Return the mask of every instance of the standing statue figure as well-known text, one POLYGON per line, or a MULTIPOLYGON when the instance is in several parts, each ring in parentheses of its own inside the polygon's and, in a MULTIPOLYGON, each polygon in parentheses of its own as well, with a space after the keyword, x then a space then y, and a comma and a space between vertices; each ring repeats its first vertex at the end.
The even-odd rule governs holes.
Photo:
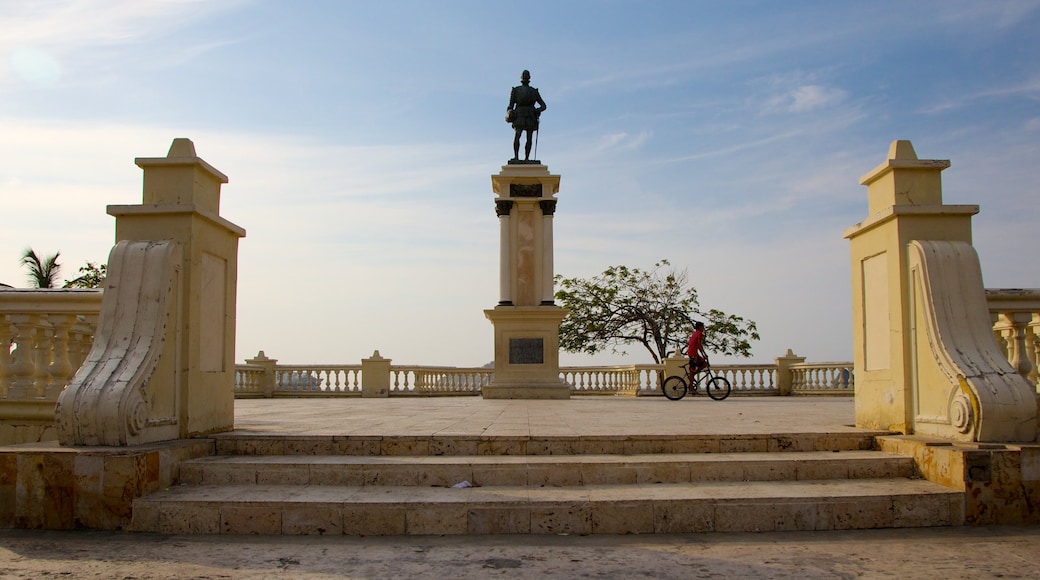
POLYGON ((509 105, 506 114, 506 121, 511 123, 515 131, 514 145, 514 156, 511 162, 519 162, 519 149, 521 133, 526 131, 525 162, 530 161, 532 131, 538 131, 540 115, 547 107, 539 93, 538 89, 529 85, 531 76, 528 70, 523 70, 521 77, 521 85, 512 88, 509 105))

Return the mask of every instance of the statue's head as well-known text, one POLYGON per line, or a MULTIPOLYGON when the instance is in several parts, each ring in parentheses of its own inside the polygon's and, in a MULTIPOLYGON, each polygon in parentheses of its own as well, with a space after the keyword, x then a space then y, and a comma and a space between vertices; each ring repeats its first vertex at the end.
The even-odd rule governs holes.
POLYGON ((528 70, 524 70, 522 73, 521 77, 521 81, 524 82, 529 82, 531 78, 530 72, 528 70))

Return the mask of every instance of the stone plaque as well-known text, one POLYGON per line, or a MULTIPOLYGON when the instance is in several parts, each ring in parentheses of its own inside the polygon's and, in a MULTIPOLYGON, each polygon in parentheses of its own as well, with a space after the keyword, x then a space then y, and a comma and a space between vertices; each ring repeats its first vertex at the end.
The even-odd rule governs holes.
POLYGON ((511 338, 509 341, 509 364, 544 364, 544 347, 542 338, 511 338))
POLYGON ((532 197, 537 198, 542 197, 542 184, 514 184, 510 184, 510 197, 532 197))

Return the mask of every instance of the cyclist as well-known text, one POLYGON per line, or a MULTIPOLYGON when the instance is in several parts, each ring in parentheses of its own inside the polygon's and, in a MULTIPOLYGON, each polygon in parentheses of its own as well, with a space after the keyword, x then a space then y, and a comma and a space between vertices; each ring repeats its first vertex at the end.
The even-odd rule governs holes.
POLYGON ((686 353, 689 358, 690 370, 691 373, 702 370, 707 367, 707 355, 704 349, 704 324, 698 320, 694 325, 694 331, 691 335, 687 346, 686 353))

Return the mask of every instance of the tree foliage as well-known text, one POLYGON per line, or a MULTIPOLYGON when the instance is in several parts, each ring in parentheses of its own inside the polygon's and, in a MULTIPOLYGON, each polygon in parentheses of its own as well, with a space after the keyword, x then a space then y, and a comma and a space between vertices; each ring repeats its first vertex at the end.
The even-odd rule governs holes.
POLYGON ((92 289, 101 288, 107 275, 107 264, 99 264, 89 261, 77 271, 81 274, 75 279, 66 281, 63 288, 83 288, 92 289))
POLYGON ((41 288, 54 288, 57 281, 61 266, 56 262, 61 252, 57 252, 53 255, 42 260, 31 247, 26 249, 21 259, 21 264, 29 269, 29 280, 32 287, 41 288))
POLYGON ((649 352, 655 363, 659 363, 678 347, 684 348, 695 321, 699 320, 705 323, 705 347, 707 351, 725 355, 751 356, 751 341, 759 339, 756 324, 752 321, 714 309, 702 309, 699 304, 696 289, 688 284, 686 270, 676 271, 667 260, 661 260, 649 270, 614 265, 598 275, 589 279, 556 277, 556 301, 570 312, 560 325, 560 345, 566 352, 595 354, 609 348, 612 352, 624 354, 617 348, 632 343, 641 345, 649 352))

